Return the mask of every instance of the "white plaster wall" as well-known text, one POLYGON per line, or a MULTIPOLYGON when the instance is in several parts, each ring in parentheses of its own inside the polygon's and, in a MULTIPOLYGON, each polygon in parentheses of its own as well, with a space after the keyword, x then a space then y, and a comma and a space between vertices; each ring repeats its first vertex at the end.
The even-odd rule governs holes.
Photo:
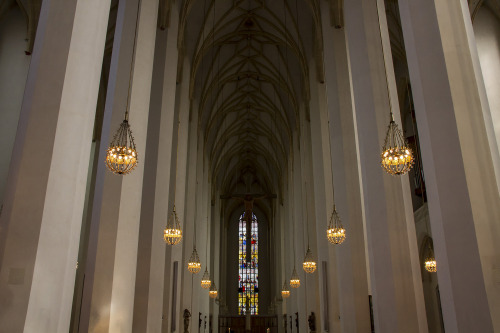
POLYGON ((490 9, 483 5, 477 13, 474 20, 473 25, 479 58, 487 95, 497 143, 500 148, 500 94, 498 93, 500 90, 500 22, 490 9))
POLYGON ((0 159, 0 206, 3 202, 3 198, 11 157, 24 91, 31 56, 25 55, 26 37, 26 24, 25 19, 20 9, 16 6, 9 12, 4 17, 0 22, 0 151, 2 155, 0 159))

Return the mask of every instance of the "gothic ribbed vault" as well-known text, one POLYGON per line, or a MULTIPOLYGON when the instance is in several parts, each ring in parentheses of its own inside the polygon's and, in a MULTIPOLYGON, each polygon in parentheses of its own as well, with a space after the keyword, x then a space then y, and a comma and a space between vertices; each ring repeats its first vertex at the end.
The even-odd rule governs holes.
MULTIPOLYGON (((179 31, 179 51, 191 59, 189 90, 191 112, 198 112, 199 127, 204 136, 204 152, 208 158, 213 189, 219 189, 222 194, 254 189, 282 196, 284 168, 293 149, 293 131, 299 129, 300 112, 308 112, 310 63, 313 58, 321 55, 321 29, 319 23, 319 9, 314 1, 291 0, 283 1, 188 1, 184 3, 181 13, 181 25, 179 31)), ((312 68, 321 73, 322 68, 312 68)))

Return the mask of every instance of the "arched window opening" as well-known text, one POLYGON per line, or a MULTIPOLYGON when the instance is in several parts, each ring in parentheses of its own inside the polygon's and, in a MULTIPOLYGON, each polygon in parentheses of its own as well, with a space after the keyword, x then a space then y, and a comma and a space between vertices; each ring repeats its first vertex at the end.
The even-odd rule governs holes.
POLYGON ((247 298, 249 298, 250 314, 253 315, 258 315, 258 242, 258 225, 256 216, 252 213, 251 230, 251 260, 247 263, 247 228, 246 224, 245 213, 240 216, 239 223, 239 278, 238 301, 238 315, 246 315, 246 304, 247 298))

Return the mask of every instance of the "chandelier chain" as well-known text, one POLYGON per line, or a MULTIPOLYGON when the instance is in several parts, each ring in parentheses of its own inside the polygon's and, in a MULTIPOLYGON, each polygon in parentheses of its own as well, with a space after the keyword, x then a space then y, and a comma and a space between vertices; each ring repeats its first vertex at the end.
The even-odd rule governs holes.
MULTIPOLYGON (((381 23, 379 2, 377 0, 376 6, 379 29, 380 42, 384 67, 384 72, 387 90, 387 94, 389 103, 390 120, 381 155, 381 165, 386 172, 392 175, 403 175, 409 172, 413 165, 414 159, 412 149, 408 147, 407 141, 402 130, 399 129, 397 124, 394 119, 392 100, 389 85, 389 80, 387 70, 387 62, 382 35, 382 28, 381 23)), ((388 51, 390 54, 390 40, 389 38, 389 47, 388 51)))
POLYGON ((135 26, 134 37, 132 53, 132 57, 130 67, 129 80, 127 97, 125 113, 125 120, 127 120, 128 122, 130 105, 131 94, 131 90, 133 78, 133 70, 135 63, 136 51, 136 47, 138 32, 138 23, 139 21, 141 4, 142 0, 138 0, 137 4, 137 8, 135 26))
MULTIPOLYGON (((197 230, 196 226, 197 220, 197 211, 198 213, 197 199, 198 193, 195 193, 195 217, 193 223, 194 240, 193 244, 194 250, 196 247, 196 238, 197 230)), ((196 187, 195 191, 198 192, 198 181, 196 181, 196 187)))
POLYGON ((305 182, 305 185, 304 190, 301 191, 301 202, 303 199, 303 192, 306 192, 305 212, 306 218, 306 224, 307 242, 307 247, 309 248, 309 231, 308 212, 308 204, 309 202, 307 192, 307 182, 305 182))
POLYGON ((380 16, 379 0, 375 0, 377 12, 377 15, 379 30, 380 41, 383 58, 384 70, 385 79, 386 83, 388 99, 389 103, 390 119, 393 123, 394 119, 392 108, 392 101, 389 86, 387 68, 386 59, 386 55, 385 55, 383 42, 382 35, 382 30, 380 16))
POLYGON ((177 133, 176 154, 174 188, 173 208, 172 212, 167 220, 167 224, 164 230, 164 240, 167 244, 172 245, 176 245, 180 243, 182 239, 182 230, 176 211, 175 203, 177 195, 176 186, 177 186, 178 166, 179 137, 180 127, 180 114, 181 113, 177 112, 178 121, 177 122, 177 133))
MULTIPOLYGON (((294 258, 294 271, 295 269, 296 250, 295 247, 295 215, 292 209, 292 239, 294 258)), ((293 162, 292 163, 292 208, 293 210, 295 199, 294 192, 294 183, 293 185, 295 178, 294 180, 293 162)))
MULTIPOLYGON (((293 239, 292 239, 294 258, 293 256, 294 266, 294 273, 295 271, 296 252, 295 245, 295 215, 292 210, 292 233, 293 239)), ((288 47, 289 46, 285 45, 285 62, 284 67, 285 65, 284 73, 285 71, 286 78, 285 78, 287 86, 288 86, 289 81, 288 72, 287 74, 288 68, 288 47)), ((292 200, 295 201, 294 190, 294 164, 292 159, 292 200)), ((284 22, 285 20, 285 31, 287 28, 287 19, 286 0, 283 0, 284 22)), ((294 206, 292 203, 292 207, 294 206)))
MULTIPOLYGON (((211 6, 213 6, 212 27, 212 48, 211 46, 212 52, 212 57, 215 57, 215 10, 216 4, 215 0, 211 3, 211 6)), ((207 231, 206 248, 207 268, 208 266, 208 243, 209 227, 208 210, 207 212, 207 231)), ((220 55, 218 58, 217 83, 218 89, 220 89, 220 77, 219 79, 220 72, 220 55)), ((216 102, 213 101, 213 89, 211 89, 211 99, 212 105, 216 104, 218 109, 219 104, 218 103, 218 96, 216 102)), ((214 73, 212 69, 212 77, 214 77, 214 73)), ((212 288, 215 288, 215 285, 212 286, 212 281, 211 284, 212 288)), ((209 292, 210 297, 212 295, 210 291, 209 292)))
MULTIPOLYGON (((206 235, 206 264, 208 267, 208 244, 209 236, 208 238, 209 230, 209 222, 208 215, 207 215, 206 219, 207 223, 206 226, 207 224, 206 235)), ((208 214, 208 212, 206 213, 208 214)))
MULTIPOLYGON (((327 119, 328 131, 327 129, 328 135, 328 143, 330 156, 331 170, 331 181, 332 193, 333 211, 335 211, 335 191, 334 187, 333 170, 333 154, 331 144, 331 124, 330 113, 327 107, 327 119)), ((326 96, 327 100, 327 106, 328 104, 328 96, 326 96)))

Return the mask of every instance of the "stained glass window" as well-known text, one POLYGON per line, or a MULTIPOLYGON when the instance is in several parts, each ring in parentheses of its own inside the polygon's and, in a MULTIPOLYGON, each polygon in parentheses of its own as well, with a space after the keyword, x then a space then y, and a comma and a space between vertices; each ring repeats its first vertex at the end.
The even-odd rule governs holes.
POLYGON ((249 297, 250 313, 252 315, 258 315, 258 232, 258 225, 256 216, 253 213, 251 224, 251 261, 247 262, 246 253, 247 255, 247 228, 246 224, 245 213, 240 216, 239 223, 239 272, 238 307, 238 312, 241 316, 246 314, 246 301, 249 297))

